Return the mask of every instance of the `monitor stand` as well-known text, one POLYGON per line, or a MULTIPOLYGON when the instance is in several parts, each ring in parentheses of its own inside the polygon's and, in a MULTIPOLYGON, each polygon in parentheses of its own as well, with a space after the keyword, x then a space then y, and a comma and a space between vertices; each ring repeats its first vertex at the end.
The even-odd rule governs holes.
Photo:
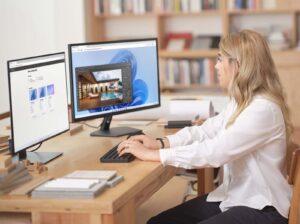
POLYGON ((110 117, 104 117, 104 118, 100 126, 100 129, 91 133, 90 135, 92 136, 105 137, 117 137, 125 135, 131 135, 135 134, 142 133, 142 130, 129 127, 118 127, 110 128, 111 120, 112 120, 112 116, 108 116, 110 117))
POLYGON ((34 163, 39 162, 45 164, 62 155, 64 153, 60 152, 26 152, 26 150, 23 150, 16 155, 16 159, 20 161, 25 159, 30 161, 30 163, 34 163))

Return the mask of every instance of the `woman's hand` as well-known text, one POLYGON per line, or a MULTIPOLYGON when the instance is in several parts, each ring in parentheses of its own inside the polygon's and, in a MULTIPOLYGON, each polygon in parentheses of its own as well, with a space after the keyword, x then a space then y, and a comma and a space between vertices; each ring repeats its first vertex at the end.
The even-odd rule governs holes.
POLYGON ((130 153, 136 157, 142 160, 151 161, 160 161, 159 152, 158 150, 155 150, 147 148, 145 145, 138 141, 130 139, 124 141, 120 143, 117 150, 119 154, 119 156, 121 156, 126 153, 130 153))
POLYGON ((129 138, 129 140, 136 141, 137 141, 143 144, 146 148, 154 150, 160 149, 161 147, 160 142, 155 139, 149 137, 145 135, 134 135, 129 138))

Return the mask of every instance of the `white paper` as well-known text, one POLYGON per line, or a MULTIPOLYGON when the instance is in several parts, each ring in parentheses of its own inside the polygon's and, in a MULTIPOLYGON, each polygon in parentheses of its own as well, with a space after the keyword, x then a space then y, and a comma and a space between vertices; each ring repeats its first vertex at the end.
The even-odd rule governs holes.
POLYGON ((45 183, 44 187, 49 188, 61 188, 66 189, 64 188, 75 189, 88 189, 90 188, 94 185, 100 181, 97 179, 73 179, 63 178, 59 178, 46 182, 48 183, 45 183))
POLYGON ((193 117, 192 121, 196 116, 198 116, 202 119, 206 119, 213 116, 214 114, 214 110, 211 101, 207 100, 171 100, 169 106, 169 114, 172 116, 176 115, 179 117, 193 117))
MULTIPOLYGON (((170 114, 169 109, 171 101, 175 101, 174 97, 178 98, 180 98, 176 96, 162 96, 161 99, 161 107, 150 109, 133 112, 121 114, 122 115, 115 115, 112 119, 121 120, 155 120, 159 119, 174 120, 193 120, 197 114, 198 113, 190 113, 185 116, 182 114, 178 115, 174 114, 170 114)), ((229 101, 229 97, 225 96, 199 96, 200 99, 192 100, 197 102, 202 101, 206 101, 213 102, 213 111, 217 111, 219 112, 223 110, 229 101)), ((183 96, 186 98, 197 98, 197 96, 183 96)), ((204 116, 203 119, 207 119, 204 116)), ((202 118, 201 115, 200 118, 202 118)))
POLYGON ((114 170, 77 170, 63 177, 66 178, 70 178, 87 179, 97 179, 108 180, 115 176, 118 173, 114 170))

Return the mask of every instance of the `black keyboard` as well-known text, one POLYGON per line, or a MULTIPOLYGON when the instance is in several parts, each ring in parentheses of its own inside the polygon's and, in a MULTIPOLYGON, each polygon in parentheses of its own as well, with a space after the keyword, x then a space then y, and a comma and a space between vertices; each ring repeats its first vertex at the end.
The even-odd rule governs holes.
MULTIPOLYGON (((118 155, 117 149, 119 144, 118 144, 112 148, 105 154, 100 158, 100 162, 107 163, 127 163, 133 161, 135 158, 136 157, 129 153, 127 153, 121 156, 118 155)), ((139 132, 133 133, 127 136, 127 139, 131 137, 131 136, 138 135, 143 135, 145 134, 141 131, 137 131, 139 132)))
POLYGON ((107 163, 127 163, 132 161, 136 158, 131 154, 127 153, 121 156, 118 155, 117 149, 118 145, 116 145, 100 158, 100 162, 107 163))

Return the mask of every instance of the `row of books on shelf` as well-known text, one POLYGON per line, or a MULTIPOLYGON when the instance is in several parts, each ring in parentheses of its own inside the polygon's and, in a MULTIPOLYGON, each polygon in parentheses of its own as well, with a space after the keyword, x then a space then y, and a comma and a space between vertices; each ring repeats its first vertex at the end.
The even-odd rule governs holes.
POLYGON ((99 0, 97 1, 98 7, 98 13, 101 14, 105 13, 115 15, 119 15, 125 13, 129 13, 140 14, 153 11, 155 6, 154 1, 150 0, 103 0, 99 0))
POLYGON ((98 0, 96 1, 98 13, 101 14, 105 13, 114 15, 118 15, 126 13, 141 14, 149 12, 199 12, 203 10, 219 9, 219 0, 108 0, 98 0))
POLYGON ((168 86, 177 85, 175 84, 181 85, 185 85, 198 84, 207 85, 207 86, 216 84, 218 82, 216 73, 214 68, 215 60, 206 58, 204 59, 191 60, 185 59, 177 59, 179 60, 171 59, 161 59, 160 64, 160 72, 163 77, 162 81, 164 85, 168 86))
POLYGON ((207 10, 218 9, 219 7, 219 0, 162 0, 160 4, 160 11, 167 12, 199 12, 203 10, 207 10))
POLYGON ((260 8, 265 9, 272 9, 277 7, 278 5, 277 0, 263 0, 259 2, 256 1, 258 0, 228 0, 227 4, 228 9, 256 9, 260 8))
POLYGON ((187 33, 184 32, 180 33, 168 33, 166 37, 167 42, 166 49, 166 50, 175 51, 187 49, 199 50, 215 48, 219 48, 218 47, 221 37, 217 35, 198 35, 194 36, 192 33, 186 32, 187 33))

